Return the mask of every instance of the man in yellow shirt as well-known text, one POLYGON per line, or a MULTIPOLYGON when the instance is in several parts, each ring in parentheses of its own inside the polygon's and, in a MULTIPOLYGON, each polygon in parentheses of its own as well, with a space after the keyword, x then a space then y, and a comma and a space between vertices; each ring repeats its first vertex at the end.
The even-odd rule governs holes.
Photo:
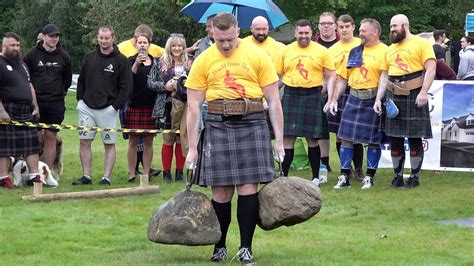
MULTIPOLYGON (((387 50, 387 46, 380 42, 381 27, 378 21, 371 19, 362 19, 359 32, 362 44, 351 49, 350 53, 346 56, 337 72, 338 76, 336 86, 339 92, 345 91, 349 84, 350 91, 342 116, 337 136, 343 141, 340 150, 341 173, 334 188, 337 189, 350 187, 349 176, 350 178, 351 164, 354 154, 353 142, 368 144, 367 157, 367 170, 366 175, 363 179, 363 184, 362 189, 367 189, 373 187, 373 181, 381 154, 381 150, 380 145, 383 138, 383 133, 379 131, 379 115, 373 111, 373 107, 379 84, 379 80, 386 75, 383 68, 383 59, 387 50)), ((331 113, 336 112, 338 94, 336 91, 333 95, 331 113)))
MULTIPOLYGON (((424 151, 421 138, 432 138, 432 134, 427 93, 435 76, 436 62, 434 51, 429 41, 410 33, 408 18, 401 13, 392 17, 390 24, 390 39, 392 43, 384 59, 384 66, 388 73, 388 79, 382 79, 381 83, 387 82, 387 86, 379 86, 379 91, 373 108, 377 113, 382 113, 381 102, 388 88, 386 98, 393 100, 399 111, 392 116, 388 113, 382 117, 385 133, 391 137, 391 154, 395 176, 392 182, 392 187, 399 188, 404 186, 403 173, 405 159, 404 138, 409 138, 411 173, 405 187, 412 188, 419 186, 419 178, 424 155, 424 151)), ((387 107, 392 107, 389 103, 387 107)))
MULTIPOLYGON (((313 178, 313 182, 319 185, 319 180, 320 152, 318 146, 318 139, 328 138, 329 134, 326 115, 323 112, 324 100, 321 94, 323 79, 326 79, 327 85, 330 89, 334 86, 335 76, 335 65, 326 48, 321 45, 311 41, 312 33, 311 25, 309 21, 304 19, 297 22, 295 32, 296 41, 288 45, 282 52, 276 61, 276 69, 278 74, 282 77, 282 81, 285 85, 284 94, 282 99, 282 103, 284 116, 284 134, 285 158, 282 165, 284 175, 287 177, 294 154, 294 145, 296 137, 305 137, 308 144, 308 157, 312 170, 313 178)), ((332 97, 331 90, 328 98, 332 97)), ((328 102, 326 109, 330 106, 328 102)))
POLYGON ((243 264, 253 264, 252 249, 252 239, 259 215, 257 187, 258 183, 271 182, 275 177, 270 134, 263 109, 262 96, 267 100, 271 120, 275 134, 275 157, 282 162, 284 156, 283 139, 283 122, 282 111, 278 93, 278 79, 269 57, 261 53, 253 46, 240 40, 236 17, 229 13, 220 13, 213 18, 213 26, 215 43, 203 52, 194 62, 185 84, 188 89, 188 111, 187 120, 189 147, 186 162, 188 169, 196 169, 194 182, 202 186, 212 186, 212 203, 220 224, 222 235, 220 240, 215 246, 213 255, 210 260, 214 262, 223 262, 227 259, 226 238, 231 219, 231 202, 235 189, 238 193, 237 208, 237 216, 240 232, 241 243, 237 255, 243 264), (200 139, 200 150, 198 151, 197 139, 199 124, 200 107, 205 98, 208 102, 208 112, 204 129, 200 139))
MULTIPOLYGON (((133 35, 131 39, 124 41, 117 45, 121 53, 127 57, 127 58, 137 54, 138 51, 135 45, 137 36, 144 35, 149 37, 151 41, 153 37, 153 33, 151 29, 148 25, 142 24, 135 29, 135 30, 133 35)), ((148 50, 149 54, 156 58, 161 56, 163 54, 164 50, 163 48, 157 45, 153 44, 151 44, 148 50)))
MULTIPOLYGON (((336 69, 339 69, 353 47, 359 46, 361 42, 360 38, 354 37, 355 24, 353 19, 349 14, 345 14, 338 17, 337 22, 337 27, 340 38, 338 42, 333 45, 329 48, 329 52, 335 63, 336 69)), ((334 97, 338 97, 338 109, 335 115, 327 113, 329 131, 337 134, 338 131, 342 113, 344 109, 345 103, 349 94, 350 88, 348 87, 342 92, 342 95, 333 95, 334 97)), ((355 170, 353 175, 362 182, 363 176, 362 163, 364 151, 363 149, 363 145, 359 143, 354 143, 354 154, 353 158, 355 170)), ((336 148, 338 155, 340 154, 341 140, 342 139, 336 138, 336 148)), ((324 183, 326 178, 328 177, 320 176, 321 183, 324 183)), ((325 162, 322 157, 322 163, 329 165, 328 156, 325 162)), ((321 146, 321 141, 319 141, 319 142, 321 146)))
POLYGON ((252 35, 248 36, 242 40, 245 42, 248 42, 261 48, 271 57, 273 63, 275 63, 276 59, 278 55, 286 46, 282 43, 277 41, 268 35, 269 31, 269 27, 268 22, 263 16, 258 16, 253 19, 251 27, 251 31, 252 35))

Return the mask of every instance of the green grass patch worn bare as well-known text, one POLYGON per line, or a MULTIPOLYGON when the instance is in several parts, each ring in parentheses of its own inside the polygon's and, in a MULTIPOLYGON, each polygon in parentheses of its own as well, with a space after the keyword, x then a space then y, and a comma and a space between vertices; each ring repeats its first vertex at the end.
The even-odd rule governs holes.
MULTIPOLYGON (((359 182, 352 180, 352 189, 335 190, 331 187, 336 183, 337 172, 330 173, 329 182, 321 186, 323 201, 321 212, 307 222, 291 227, 284 227, 271 231, 256 230, 252 253, 259 265, 324 265, 333 264, 378 265, 382 264, 431 265, 472 265, 474 261, 474 228, 437 224, 438 220, 474 217, 474 173, 446 172, 437 176, 431 171, 423 171, 420 188, 410 189, 389 189, 392 173, 391 169, 380 169, 377 174, 374 188, 361 191, 359 182)), ((160 194, 115 198, 61 201, 44 203, 22 202, 21 196, 32 194, 32 188, 0 189, 0 265, 139 265, 144 264, 167 265, 185 265, 206 264, 213 247, 193 247, 160 245, 150 242, 146 235, 148 221, 156 208, 184 188, 184 183, 165 184, 161 176, 150 181, 152 185, 161 185, 160 194)), ((97 184, 101 177, 103 165, 103 146, 97 135, 93 148, 93 186, 74 187, 70 183, 82 175, 80 162, 78 132, 63 130, 59 133, 64 138, 64 151, 63 156, 64 170, 58 189, 44 188, 43 193, 50 193, 107 189, 97 184)), ((117 160, 111 180, 113 188, 137 186, 127 183, 128 174, 126 154, 127 142, 119 135, 117 146, 117 160)), ((236 215, 236 201, 234 197, 233 219, 228 236, 229 260, 237 252, 240 243, 236 215)), ((67 112, 64 124, 77 125, 75 93, 71 92, 67 97, 67 112)), ((154 166, 161 168, 160 152, 161 136, 157 136, 154 147, 155 151, 154 166)), ((310 178, 310 171, 291 171, 292 175, 310 178)), ((331 155, 331 164, 336 171, 339 164, 334 150, 331 155)), ((210 196, 210 188, 192 187, 210 196)), ((237 258, 231 264, 237 264, 237 258)))

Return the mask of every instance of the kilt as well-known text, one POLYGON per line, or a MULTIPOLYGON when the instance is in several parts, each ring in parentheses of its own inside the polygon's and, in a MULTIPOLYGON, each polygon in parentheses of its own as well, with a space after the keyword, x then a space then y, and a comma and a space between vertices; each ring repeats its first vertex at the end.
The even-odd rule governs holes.
MULTIPOLYGON (((126 114, 125 123, 125 124, 124 128, 131 129, 157 129, 156 120, 153 118, 151 116, 153 108, 138 108, 128 107, 126 114)), ((140 134, 138 133, 133 133, 136 134, 140 134)), ((143 134, 147 134, 149 133, 145 133, 143 134)))
MULTIPOLYGON (((17 156, 21 155, 25 156, 33 154, 39 154, 40 150, 40 147, 38 135, 38 129, 30 127, 7 125, 0 125, 0 157, 17 156)), ((33 109, 32 105, 28 104, 6 103, 4 101, 3 105, 5 110, 9 115, 12 120, 23 122, 31 122, 33 119, 32 113, 33 109)))
POLYGON ((339 130, 337 136, 341 139, 358 143, 378 144, 382 143, 383 136, 384 134, 379 130, 380 116, 372 109, 375 102, 375 98, 362 100, 352 95, 349 95, 345 107, 344 111, 342 114, 339 130))
POLYGON ((199 154, 198 166, 195 177, 194 183, 203 186, 222 186, 248 184, 267 183, 273 181, 276 177, 274 167, 270 134, 264 112, 260 112, 245 116, 223 117, 230 120, 222 121, 216 121, 224 116, 209 114, 207 116, 205 128, 201 134, 198 150, 199 154))
POLYGON ((329 139, 329 133, 326 115, 323 113, 324 101, 321 92, 321 87, 313 88, 309 89, 305 88, 297 88, 286 86, 285 85, 284 94, 281 101, 283 110, 284 120, 284 136, 290 136, 305 137, 321 139, 329 139))
POLYGON ((406 96, 400 95, 394 95, 391 91, 387 90, 387 98, 392 99, 400 111, 396 118, 388 118, 385 114, 381 120, 381 127, 387 136, 396 137, 421 138, 427 139, 432 138, 432 134, 429 110, 428 104, 420 108, 417 107, 415 103, 417 96, 421 89, 422 88, 411 90, 410 95, 406 96))
POLYGON ((327 114, 328 126, 330 132, 337 133, 339 129, 342 115, 346 102, 350 92, 350 88, 351 87, 347 86, 345 91, 344 92, 339 98, 337 102, 338 102, 338 110, 336 114, 337 115, 333 115, 328 112, 327 114))

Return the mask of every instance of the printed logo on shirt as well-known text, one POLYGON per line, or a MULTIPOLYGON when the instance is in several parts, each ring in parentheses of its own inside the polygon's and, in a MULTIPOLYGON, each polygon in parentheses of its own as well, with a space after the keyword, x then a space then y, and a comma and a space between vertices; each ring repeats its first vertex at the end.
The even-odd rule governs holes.
POLYGON ((114 73, 113 66, 114 65, 110 64, 105 68, 104 67, 104 71, 105 71, 109 72, 114 73))
POLYGON ((60 67, 59 63, 57 62, 49 62, 43 63, 41 60, 39 61, 37 66, 40 67, 60 67))
POLYGON ((41 66, 39 67, 44 66, 43 62, 41 60, 38 62, 38 66, 41 66))
POLYGON ((7 70, 12 71, 13 71, 13 69, 11 65, 6 65, 7 70))
POLYGON ((107 134, 109 133, 105 134, 104 139, 105 140, 111 140, 111 138, 109 134, 107 134))

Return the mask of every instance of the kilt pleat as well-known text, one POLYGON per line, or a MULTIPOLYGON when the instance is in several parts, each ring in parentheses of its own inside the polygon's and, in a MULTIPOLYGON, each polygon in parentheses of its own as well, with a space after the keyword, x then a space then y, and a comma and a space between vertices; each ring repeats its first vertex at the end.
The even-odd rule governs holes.
POLYGON ((294 88, 286 86, 284 92, 281 102, 282 104, 284 119, 284 136, 290 136, 305 137, 321 139, 328 139, 329 137, 327 118, 323 111, 324 103, 320 88, 314 88, 310 89, 304 88, 294 88))
POLYGON ((333 115, 328 112, 327 115, 328 127, 329 131, 334 133, 338 133, 338 132, 340 125, 342 114, 344 110, 346 102, 350 92, 350 88, 351 87, 347 86, 345 91, 344 92, 339 98, 337 102, 338 102, 338 112, 334 115, 333 115))
POLYGON ((128 108, 126 113, 125 124, 124 128, 131 129, 157 129, 156 119, 152 118, 151 116, 153 108, 138 108, 128 107, 128 108))
POLYGON ((391 91, 387 90, 387 98, 392 99, 399 109, 399 114, 394 118, 389 118, 384 115, 384 120, 381 124, 386 135, 393 137, 423 138, 427 139, 432 138, 432 133, 429 109, 428 105, 418 108, 415 103, 417 95, 418 95, 421 89, 412 90, 408 96, 394 95, 391 91))
POLYGON ((337 136, 341 139, 354 142, 373 144, 381 144, 384 134, 379 130, 380 116, 374 112, 373 107, 375 99, 369 99, 363 100, 351 95, 349 95, 343 112, 339 129, 337 136))
POLYGON ((194 183, 203 186, 222 186, 248 184, 265 183, 273 181, 276 176, 273 165, 272 147, 269 129, 264 115, 262 112, 262 118, 255 120, 233 121, 216 122, 207 120, 205 128, 201 134, 199 153, 199 159, 197 173, 194 183))
MULTIPOLYGON (((4 157, 7 156, 16 156, 21 155, 26 156, 32 154, 39 154, 40 148, 37 128, 24 126, 0 125, 0 156, 4 157)), ((9 114, 11 120, 15 120, 21 122, 32 122, 32 106, 27 104, 3 103, 5 111, 9 114)))

